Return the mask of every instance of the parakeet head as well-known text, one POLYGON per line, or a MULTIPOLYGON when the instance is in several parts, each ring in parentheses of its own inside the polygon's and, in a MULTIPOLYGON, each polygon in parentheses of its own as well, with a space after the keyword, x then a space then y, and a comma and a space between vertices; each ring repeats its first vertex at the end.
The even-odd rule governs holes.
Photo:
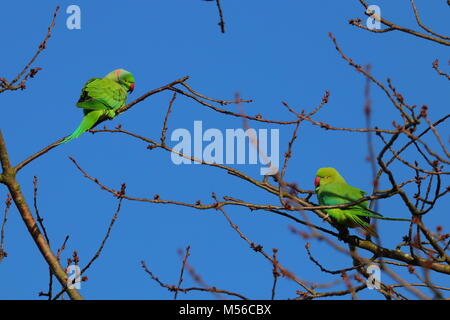
POLYGON ((134 83, 135 81, 133 75, 129 72, 123 69, 116 69, 108 74, 105 78, 107 78, 115 81, 119 83, 125 87, 130 93, 134 90, 134 83))
POLYGON ((324 186, 330 183, 341 182, 345 182, 345 181, 336 169, 330 167, 328 168, 321 168, 317 171, 316 176, 314 183, 316 191, 318 190, 320 186, 324 186))

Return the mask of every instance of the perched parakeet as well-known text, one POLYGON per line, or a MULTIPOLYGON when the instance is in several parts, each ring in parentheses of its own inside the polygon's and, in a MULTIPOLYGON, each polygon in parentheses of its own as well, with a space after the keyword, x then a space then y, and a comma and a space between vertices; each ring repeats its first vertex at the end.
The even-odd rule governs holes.
MULTIPOLYGON (((354 202, 366 196, 366 192, 348 185, 342 176, 333 168, 321 168, 317 171, 314 183, 317 196, 320 205, 337 205, 354 202)), ((347 208, 340 208, 324 209, 323 211, 332 218, 335 224, 350 228, 360 227, 372 235, 377 237, 376 232, 370 224, 370 218, 378 218, 382 216, 367 208, 367 200, 347 208)))
POLYGON ((75 131, 69 136, 64 139, 61 143, 66 143, 78 137, 86 131, 93 127, 102 115, 106 116, 111 119, 116 116, 116 110, 122 107, 126 104, 127 95, 134 90, 134 76, 129 72, 122 69, 118 69, 111 72, 103 78, 93 78, 87 81, 82 89, 81 94, 76 106, 83 109, 84 117, 81 123, 75 131))

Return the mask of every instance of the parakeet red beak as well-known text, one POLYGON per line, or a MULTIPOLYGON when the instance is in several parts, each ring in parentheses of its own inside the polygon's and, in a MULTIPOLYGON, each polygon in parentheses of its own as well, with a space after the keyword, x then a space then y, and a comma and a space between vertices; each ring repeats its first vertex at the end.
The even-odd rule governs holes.
POLYGON ((133 92, 134 88, 134 83, 131 83, 130 86, 129 90, 131 94, 133 92))
POLYGON ((317 175, 314 181, 315 188, 316 187, 320 185, 320 179, 317 175))

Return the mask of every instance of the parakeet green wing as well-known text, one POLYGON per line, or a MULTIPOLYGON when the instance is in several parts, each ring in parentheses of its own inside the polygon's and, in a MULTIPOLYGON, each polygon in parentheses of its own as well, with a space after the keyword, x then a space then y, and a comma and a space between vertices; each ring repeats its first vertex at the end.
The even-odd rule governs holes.
MULTIPOLYGON (((374 217, 376 215, 366 212, 367 205, 367 201, 365 201, 347 208, 339 208, 325 209, 324 211, 333 218, 334 221, 339 224, 348 227, 360 227, 376 237, 376 233, 370 225, 370 217, 374 217)), ((323 191, 318 192, 319 204, 324 205, 338 205, 353 202, 365 196, 366 192, 342 183, 337 183, 333 184, 330 184, 323 188, 323 191)))
POLYGON ((109 109, 116 110, 123 106, 126 102, 127 94, 126 90, 118 83, 112 80, 103 78, 103 79, 94 78, 88 81, 83 88, 80 98, 77 104, 78 107, 94 110, 102 110, 109 109))

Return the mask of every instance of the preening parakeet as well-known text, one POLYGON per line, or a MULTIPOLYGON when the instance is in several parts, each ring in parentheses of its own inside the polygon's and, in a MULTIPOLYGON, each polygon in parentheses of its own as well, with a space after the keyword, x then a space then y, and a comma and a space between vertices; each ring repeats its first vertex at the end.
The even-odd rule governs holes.
POLYGON ((76 106, 83 109, 84 117, 81 123, 75 131, 71 135, 64 139, 61 143, 66 143, 78 137, 86 131, 93 127, 102 115, 106 116, 111 119, 116 116, 116 110, 125 105, 128 93, 134 91, 134 76, 129 72, 122 69, 118 69, 111 72, 103 78, 93 78, 87 81, 82 89, 81 94, 76 106))
MULTIPOLYGON (((320 205, 337 205, 354 202, 366 196, 366 192, 348 185, 342 176, 333 168, 321 168, 317 171, 314 183, 317 196, 320 205)), ((411 221, 406 219, 387 218, 371 210, 367 207, 368 203, 365 201, 346 208, 338 208, 324 209, 323 211, 329 215, 336 224, 349 228, 354 228, 358 227, 363 229, 372 235, 377 237, 376 232, 370 224, 370 218, 374 218, 386 220, 405 221, 411 221)))

